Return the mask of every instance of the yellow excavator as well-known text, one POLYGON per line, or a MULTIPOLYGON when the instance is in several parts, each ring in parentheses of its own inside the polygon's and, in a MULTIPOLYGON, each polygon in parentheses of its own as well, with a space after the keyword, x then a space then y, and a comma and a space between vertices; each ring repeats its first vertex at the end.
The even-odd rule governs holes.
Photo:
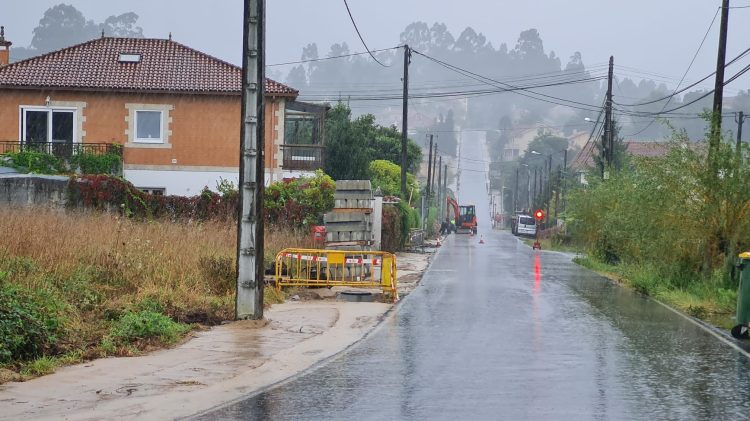
POLYGON ((448 196, 447 199, 448 209, 448 213, 447 217, 450 218, 450 210, 453 210, 455 221, 455 233, 467 233, 477 234, 477 222, 475 205, 459 205, 452 197, 448 196))

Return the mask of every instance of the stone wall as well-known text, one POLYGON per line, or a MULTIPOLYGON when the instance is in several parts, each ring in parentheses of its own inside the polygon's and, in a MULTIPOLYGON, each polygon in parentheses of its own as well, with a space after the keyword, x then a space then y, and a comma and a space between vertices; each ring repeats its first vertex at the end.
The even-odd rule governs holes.
POLYGON ((0 206, 39 206, 64 207, 67 200, 66 190, 69 179, 63 176, 29 175, 25 174, 16 174, 12 175, 5 175, 0 177, 0 206))

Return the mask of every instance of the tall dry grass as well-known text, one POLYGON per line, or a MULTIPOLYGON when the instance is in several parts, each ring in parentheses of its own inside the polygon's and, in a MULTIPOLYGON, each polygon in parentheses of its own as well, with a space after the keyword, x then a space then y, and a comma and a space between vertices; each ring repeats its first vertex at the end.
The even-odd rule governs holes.
MULTIPOLYGON (((129 311, 148 310, 160 311, 180 322, 214 323, 232 318, 234 310, 236 227, 234 223, 210 222, 192 224, 163 221, 135 221, 112 214, 97 212, 72 212, 44 209, 18 209, 2 208, 0 212, 0 271, 7 273, 4 281, 36 291, 47 291, 60 303, 59 310, 64 323, 65 341, 59 352, 96 347, 111 325, 112 321, 129 311)), ((312 247, 308 232, 277 226, 267 229, 265 257, 272 260, 277 251, 285 247, 312 247)))

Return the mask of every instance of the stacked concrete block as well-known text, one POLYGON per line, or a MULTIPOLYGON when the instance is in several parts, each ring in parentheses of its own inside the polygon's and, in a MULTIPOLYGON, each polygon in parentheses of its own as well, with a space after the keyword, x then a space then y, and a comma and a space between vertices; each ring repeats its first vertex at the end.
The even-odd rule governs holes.
POLYGON ((373 207, 373 198, 370 180, 339 180, 336 184, 336 191, 334 195, 335 203, 333 211, 324 215, 324 221, 326 228, 326 248, 339 249, 368 250, 374 242, 372 213, 373 207))

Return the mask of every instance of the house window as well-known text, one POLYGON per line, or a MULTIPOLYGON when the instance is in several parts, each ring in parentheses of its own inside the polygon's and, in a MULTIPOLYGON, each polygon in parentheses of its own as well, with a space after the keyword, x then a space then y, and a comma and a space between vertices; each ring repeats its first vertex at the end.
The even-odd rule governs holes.
POLYGON ((294 145, 312 145, 321 143, 320 128, 321 119, 318 116, 309 114, 298 114, 287 111, 285 122, 284 143, 294 145))
POLYGON ((137 110, 135 113, 135 124, 136 128, 135 139, 136 142, 154 143, 163 143, 162 126, 162 111, 155 111, 137 110))
POLYGON ((47 143, 51 142, 60 143, 72 143, 74 138, 74 132, 75 110, 56 109, 44 108, 21 108, 21 115, 22 121, 21 140, 25 143, 47 143))
POLYGON ((127 112, 125 119, 127 126, 125 133, 127 140, 125 148, 171 148, 170 139, 172 133, 170 129, 172 125, 172 112, 175 106, 168 104, 125 103, 125 107, 127 112))
POLYGON ((140 187, 139 190, 143 191, 142 192, 156 196, 164 196, 166 191, 165 188, 144 187, 140 187))

